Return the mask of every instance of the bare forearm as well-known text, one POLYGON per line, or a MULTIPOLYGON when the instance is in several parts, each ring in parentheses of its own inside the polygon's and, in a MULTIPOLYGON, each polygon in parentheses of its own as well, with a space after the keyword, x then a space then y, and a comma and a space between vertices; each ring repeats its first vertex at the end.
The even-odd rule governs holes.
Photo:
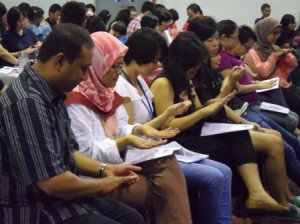
POLYGON ((239 93, 242 94, 248 93, 254 91, 256 91, 258 88, 258 84, 256 83, 248 85, 239 85, 239 93))
POLYGON ((169 122, 168 127, 177 128, 181 130, 185 130, 191 127, 201 120, 205 117, 204 113, 200 110, 202 109, 198 109, 198 110, 191 114, 180 118, 176 118, 169 122))
POLYGON ((226 111, 227 117, 227 119, 234 123, 240 124, 239 123, 243 124, 247 124, 249 123, 248 121, 237 114, 230 108, 226 105, 224 106, 226 107, 224 107, 226 111))
POLYGON ((129 140, 129 136, 124 136, 119 138, 118 138, 115 140, 118 150, 121 151, 125 150, 127 146, 128 145, 130 144, 129 140))
POLYGON ((156 129, 158 129, 162 127, 165 122, 166 124, 166 122, 170 117, 167 112, 166 110, 164 113, 163 111, 163 113, 152 120, 151 120, 148 122, 146 124, 156 129))
POLYGON ((220 92, 220 94, 216 97, 218 98, 222 98, 226 96, 232 92, 234 90, 238 91, 238 86, 236 81, 229 76, 227 77, 223 80, 222 86, 220 92))
POLYGON ((69 200, 87 196, 92 194, 104 192, 105 189, 101 179, 87 179, 81 178, 70 172, 68 170, 64 173, 54 177, 47 181, 37 182, 37 186, 48 195, 69 200))
POLYGON ((75 165, 78 172, 81 175, 89 176, 94 177, 98 177, 99 169, 99 167, 101 164, 102 163, 96 160, 92 159, 83 153, 79 151, 75 151, 72 155, 75 162, 75 165))

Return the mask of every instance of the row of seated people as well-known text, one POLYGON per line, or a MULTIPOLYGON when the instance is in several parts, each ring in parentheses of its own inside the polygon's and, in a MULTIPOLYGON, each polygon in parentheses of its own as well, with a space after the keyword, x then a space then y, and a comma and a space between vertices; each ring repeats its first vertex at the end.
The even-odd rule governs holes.
MULTIPOLYGON (((163 36, 153 29, 144 28, 134 32, 125 45, 107 32, 96 32, 89 37, 85 31, 76 26, 62 24, 55 27, 41 47, 37 61, 33 66, 27 65, 22 73, 1 98, 1 144, 3 148, 1 166, 5 173, 4 183, 11 188, 18 174, 25 177, 15 184, 21 193, 16 195, 5 191, 1 200, 4 223, 37 223, 38 216, 42 222, 57 223, 94 223, 95 219, 108 223, 115 223, 112 219, 122 223, 143 223, 142 218, 128 207, 104 196, 89 198, 84 197, 96 193, 108 193, 112 197, 123 202, 148 215, 157 223, 231 223, 231 169, 236 179, 235 186, 245 185, 249 194, 245 204, 248 211, 254 213, 274 214, 285 219, 300 220, 297 215, 299 202, 290 192, 287 184, 286 173, 299 186, 298 151, 299 140, 292 134, 297 125, 286 130, 248 106, 247 113, 235 114, 229 103, 235 99, 236 82, 245 72, 244 67, 225 67, 236 66, 237 62, 229 60, 231 56, 228 52, 238 45, 239 29, 233 21, 222 21, 217 24, 210 16, 191 20, 188 32, 180 33, 171 44, 169 48, 163 36), (171 138, 190 150, 207 154, 211 157, 194 163, 179 163, 171 156, 138 164, 142 169, 134 166, 120 165, 123 161, 122 153, 129 145, 139 148, 148 148, 165 143, 165 140, 144 140, 141 135, 153 138, 171 138), (200 135, 204 121, 217 121, 250 124, 247 119, 253 119, 255 130, 204 137, 200 135), (263 188, 258 171, 257 154, 264 157, 271 197, 263 188), (163 71, 153 83, 150 90, 138 74, 149 75, 159 66, 160 61, 163 65, 163 71), (90 180, 79 178, 73 174, 75 168, 82 174, 96 176, 99 171, 103 178, 90 180), (65 101, 71 122, 68 122, 68 116, 60 96, 69 91, 65 101), (113 214, 100 208, 104 202, 113 206, 113 214), (12 212, 10 206, 23 202, 25 207, 12 212), (220 69, 219 45, 221 40, 223 47, 220 69), (222 70, 226 77, 223 82, 217 70, 222 70), (121 218, 121 211, 115 207, 121 207, 128 213, 121 218), (192 215, 191 219, 188 201, 188 193, 192 215), (24 127, 30 130, 30 136, 24 131, 24 127), (118 188, 124 183, 130 184, 126 187, 118 188), (245 117, 252 112, 254 118, 245 117), (92 59, 92 45, 94 45, 94 54, 92 59), (25 214, 31 221, 23 219, 25 214), (82 150, 82 154, 74 149, 82 150)), ((64 5, 79 5, 75 1, 64 5)), ((267 35, 273 34, 273 27, 267 35)), ((294 118, 291 112, 290 119, 294 118)))

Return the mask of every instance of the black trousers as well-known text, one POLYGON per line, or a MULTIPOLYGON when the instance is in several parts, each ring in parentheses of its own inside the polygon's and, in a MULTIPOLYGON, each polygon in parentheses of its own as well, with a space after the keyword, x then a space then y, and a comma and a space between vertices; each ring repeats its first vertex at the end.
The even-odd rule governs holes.
POLYGON ((63 222, 60 224, 134 224, 132 223, 139 224, 143 224, 145 223, 144 219, 141 214, 134 209, 121 202, 111 198, 107 196, 96 197, 91 203, 90 206, 95 208, 97 212, 89 214, 76 217, 63 222))

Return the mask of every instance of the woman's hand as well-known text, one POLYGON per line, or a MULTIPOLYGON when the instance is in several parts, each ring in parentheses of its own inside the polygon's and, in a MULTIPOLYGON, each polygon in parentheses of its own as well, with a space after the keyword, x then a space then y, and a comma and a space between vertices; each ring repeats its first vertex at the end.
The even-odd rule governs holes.
POLYGON ((160 131, 148 125, 144 124, 145 125, 140 125, 135 128, 135 133, 138 133, 138 135, 143 135, 150 138, 171 138, 177 135, 180 131, 179 129, 168 128, 160 131))
POLYGON ((128 145, 132 145, 130 146, 141 149, 147 149, 159 146, 164 144, 168 141, 167 140, 163 140, 159 138, 156 139, 158 140, 151 139, 153 138, 145 139, 144 139, 140 137, 133 135, 129 135, 128 138, 128 145))
POLYGON ((239 81, 239 80, 243 75, 245 71, 245 67, 243 66, 234 66, 232 69, 232 73, 230 74, 230 78, 234 80, 235 81, 239 81))
POLYGON ((31 54, 38 50, 38 48, 34 47, 30 47, 24 50, 27 54, 31 54))
POLYGON ((206 117, 214 117, 228 102, 230 100, 236 95, 236 91, 235 90, 223 98, 218 98, 207 101, 207 105, 199 109, 203 112, 205 118, 206 117))
POLYGON ((257 89, 267 89, 271 88, 275 86, 277 82, 277 80, 269 80, 271 81, 264 82, 258 81, 254 81, 257 85, 257 89))
POLYGON ((169 117, 180 115, 186 112, 192 104, 190 100, 186 100, 186 101, 179 103, 173 105, 167 108, 166 113, 167 113, 169 117))

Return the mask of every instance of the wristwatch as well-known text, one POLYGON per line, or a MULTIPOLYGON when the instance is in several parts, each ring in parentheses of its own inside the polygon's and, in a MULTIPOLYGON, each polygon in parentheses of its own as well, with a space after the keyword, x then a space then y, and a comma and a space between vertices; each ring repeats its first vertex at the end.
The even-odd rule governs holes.
POLYGON ((101 163, 101 165, 99 167, 99 174, 98 172, 99 177, 102 177, 105 169, 108 164, 106 163, 101 163))

